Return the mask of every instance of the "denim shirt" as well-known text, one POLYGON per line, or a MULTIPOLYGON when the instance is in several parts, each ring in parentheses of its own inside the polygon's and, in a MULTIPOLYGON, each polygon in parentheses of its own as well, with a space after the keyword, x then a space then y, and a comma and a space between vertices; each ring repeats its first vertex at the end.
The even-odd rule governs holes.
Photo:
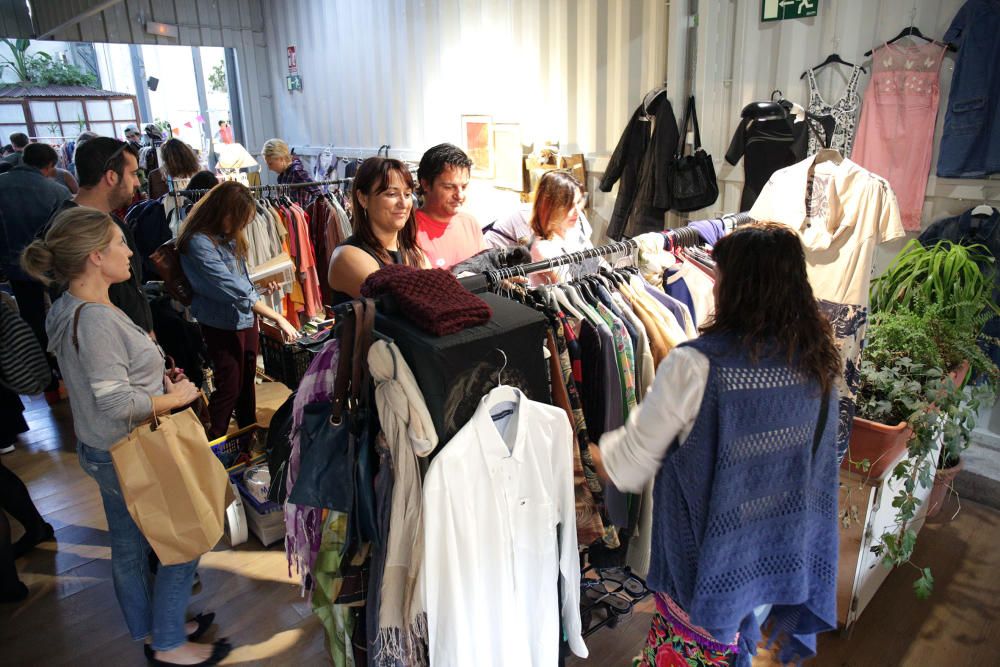
POLYGON ((185 250, 180 257, 183 270, 192 287, 193 295, 191 313, 200 323, 211 327, 228 330, 240 330, 253 327, 255 318, 252 308, 260 298, 249 277, 246 261, 238 260, 235 254, 235 241, 213 240, 206 235, 199 233, 192 236, 185 250))
POLYGON ((1000 0, 968 0, 958 12, 943 39, 959 47, 944 123, 937 172, 939 177, 980 178, 993 173, 1000 173, 1000 37, 1000 0))

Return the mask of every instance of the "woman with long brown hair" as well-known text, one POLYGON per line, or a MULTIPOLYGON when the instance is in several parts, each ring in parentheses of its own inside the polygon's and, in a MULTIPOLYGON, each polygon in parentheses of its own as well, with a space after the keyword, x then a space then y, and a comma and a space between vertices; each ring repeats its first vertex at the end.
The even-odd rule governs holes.
POLYGON ((299 334, 286 319, 263 302, 249 276, 247 265, 248 244, 244 231, 255 215, 256 204, 248 188, 237 182, 224 182, 214 188, 192 207, 178 237, 177 244, 184 272, 191 284, 193 293, 191 313, 198 320, 214 369, 215 389, 210 398, 209 409, 211 420, 210 437, 225 436, 235 407, 237 422, 242 428, 256 421, 254 387, 258 346, 258 315, 274 320, 290 340, 299 334))
POLYGON ((591 449, 599 473, 622 491, 638 492, 655 477, 652 541, 648 586, 655 592, 657 609, 647 643, 635 664, 700 664, 749 666, 764 620, 773 622, 774 638, 783 641, 782 662, 807 658, 815 652, 815 633, 836 628, 837 518, 838 487, 836 391, 833 384, 841 365, 829 324, 820 313, 807 278, 804 251, 796 234, 782 224, 766 223, 746 226, 721 239, 713 250, 718 269, 715 316, 701 328, 701 336, 674 349, 659 367, 652 387, 625 426, 605 435, 591 449))
POLYGON ((361 285, 370 274, 389 264, 403 264, 419 268, 427 268, 426 257, 416 244, 416 225, 413 206, 413 194, 414 184, 410 172, 402 162, 394 159, 374 157, 366 160, 360 165, 353 181, 352 198, 354 217, 354 233, 337 246, 331 256, 328 274, 328 282, 333 291, 333 306, 359 297, 361 285))
MULTIPOLYGON (((584 198, 582 185, 569 171, 555 170, 544 173, 536 188, 530 222, 532 237, 531 247, 532 261, 550 259, 566 254, 594 248, 588 233, 580 223, 584 198)), ((569 275, 569 267, 561 267, 531 275, 531 281, 534 285, 559 282, 569 275)), ((595 272, 601 260, 588 260, 576 266, 582 273, 595 272)))
POLYGON ((149 173, 148 177, 150 198, 156 199, 170 191, 179 191, 187 187, 188 180, 201 170, 197 156, 191 147, 180 139, 172 138, 162 144, 159 149, 160 155, 160 166, 149 173))

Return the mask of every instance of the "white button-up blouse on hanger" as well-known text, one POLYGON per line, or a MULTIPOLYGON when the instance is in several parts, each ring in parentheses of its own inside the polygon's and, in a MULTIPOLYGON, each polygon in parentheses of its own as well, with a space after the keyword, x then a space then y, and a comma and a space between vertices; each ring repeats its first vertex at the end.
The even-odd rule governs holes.
POLYGON ((582 638, 579 608, 580 568, 576 536, 572 462, 572 432, 565 411, 532 401, 515 389, 502 385, 483 398, 473 418, 459 431, 433 461, 424 482, 425 561, 422 576, 427 610, 431 665, 436 667, 549 666, 558 663, 559 646, 564 630, 572 652, 583 658, 589 654, 582 638))

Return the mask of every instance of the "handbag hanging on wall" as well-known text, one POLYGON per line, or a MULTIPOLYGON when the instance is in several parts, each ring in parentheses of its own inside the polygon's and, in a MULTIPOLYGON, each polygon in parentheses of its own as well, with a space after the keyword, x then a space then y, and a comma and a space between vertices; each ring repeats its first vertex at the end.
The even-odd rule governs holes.
POLYGON ((690 212, 710 206, 718 199, 719 191, 713 161, 710 155, 702 148, 699 125, 695 108, 695 96, 690 96, 680 134, 678 149, 671 167, 671 186, 673 194, 673 210, 680 212, 690 212), (691 155, 684 155, 684 148, 689 120, 693 123, 694 137, 693 151, 691 155))

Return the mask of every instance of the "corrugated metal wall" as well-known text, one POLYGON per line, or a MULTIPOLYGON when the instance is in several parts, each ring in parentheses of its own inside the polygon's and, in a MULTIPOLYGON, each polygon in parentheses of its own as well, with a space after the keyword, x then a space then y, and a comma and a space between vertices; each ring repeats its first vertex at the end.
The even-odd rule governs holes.
MULTIPOLYGON (((268 60, 272 57, 265 45, 264 18, 261 0, 126 0, 119 2, 95 0, 77 0, 65 1, 36 0, 33 5, 35 23, 39 34, 53 40, 116 43, 230 47, 236 49, 242 112, 249 147, 258 146, 275 131, 268 60), (144 31, 147 20, 179 25, 179 39, 157 37, 144 31), (72 18, 85 16, 75 23, 72 18)), ((32 28, 23 10, 24 0, 0 0, 4 17, 0 22, 4 37, 32 37, 32 28)))
POLYGON ((12 38, 17 37, 29 37, 32 32, 31 22, 25 2, 21 0, 0 0, 0 36, 12 38))
MULTIPOLYGON (((715 160, 724 195, 715 208, 720 211, 736 211, 742 187, 743 165, 729 166, 723 158, 744 105, 755 100, 768 99, 772 91, 779 88, 786 98, 807 105, 808 85, 798 78, 805 69, 821 63, 829 53, 837 52, 847 61, 865 65, 869 72, 861 81, 862 94, 870 78, 870 63, 863 53, 893 37, 912 22, 927 36, 942 37, 964 0, 838 0, 820 3, 817 18, 767 23, 760 23, 760 3, 741 0, 699 0, 698 63, 695 84, 703 141, 715 160)), ((982 201, 984 186, 994 200, 1000 197, 1000 182, 962 179, 938 179, 934 174, 955 54, 948 54, 942 67, 940 103, 923 220, 925 226, 946 215, 962 211, 982 201)), ((823 97, 830 102, 842 95, 850 68, 830 65, 819 72, 818 81, 823 97)), ((880 265, 902 245, 898 242, 882 252, 880 265)))
MULTIPOLYGON (((567 151, 587 154, 591 191, 596 190, 596 179, 632 111, 649 89, 664 83, 670 3, 660 0, 390 0, 365 4, 348 0, 291 0, 267 5, 266 35, 273 56, 271 62, 278 134, 307 156, 311 146, 335 145, 346 155, 371 155, 381 144, 391 144, 393 156, 416 160, 428 146, 444 141, 461 144, 461 114, 488 114, 497 122, 521 123, 524 143, 558 140, 567 151), (295 45, 303 91, 284 91, 286 73, 285 48, 295 45)), ((591 201, 596 229, 601 230, 614 202, 608 196, 596 193, 591 201)), ((477 196, 483 216, 503 213, 504 202, 490 203, 477 196)))
POLYGON ((406 0, 361 3, 348 0, 290 0, 267 4, 266 34, 274 57, 271 62, 274 89, 283 88, 286 73, 285 46, 296 45, 303 92, 278 91, 275 102, 278 132, 292 144, 371 148, 385 144, 417 154, 437 141, 459 141, 461 114, 490 114, 496 122, 520 122, 526 141, 559 138, 575 152, 610 151, 633 107, 648 88, 662 82, 665 64, 667 4, 661 0, 406 0))

